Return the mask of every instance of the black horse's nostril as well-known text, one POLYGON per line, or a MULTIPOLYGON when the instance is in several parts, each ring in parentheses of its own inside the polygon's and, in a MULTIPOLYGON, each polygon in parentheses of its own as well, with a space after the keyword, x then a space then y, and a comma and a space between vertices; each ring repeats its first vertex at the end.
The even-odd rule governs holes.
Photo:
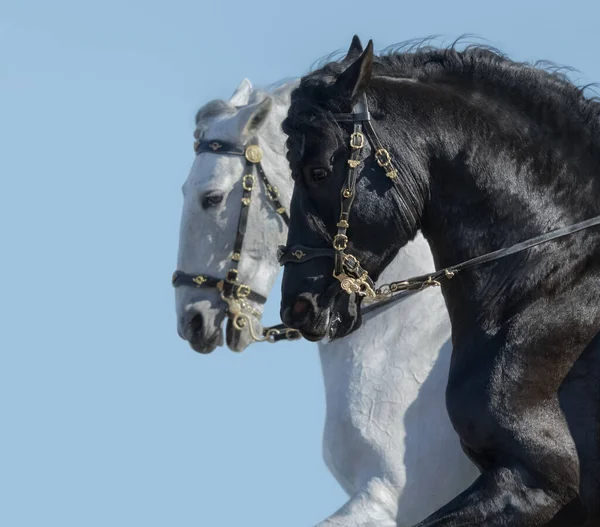
POLYGON ((292 308, 292 311, 294 315, 301 315, 306 313, 311 307, 311 305, 309 301, 301 298, 295 301, 292 308))
POLYGON ((281 312, 282 320, 288 327, 299 329, 305 326, 312 318, 314 310, 312 303, 308 299, 300 297, 295 300, 291 305, 281 312))

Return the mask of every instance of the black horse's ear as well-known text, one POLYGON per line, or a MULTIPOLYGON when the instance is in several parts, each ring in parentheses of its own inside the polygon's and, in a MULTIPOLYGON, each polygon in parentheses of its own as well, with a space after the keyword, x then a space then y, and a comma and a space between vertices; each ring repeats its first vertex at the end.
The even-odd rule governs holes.
POLYGON ((348 51, 346 57, 341 62, 348 62, 357 58, 364 50, 361 42, 358 36, 354 35, 348 51))
POLYGON ((342 95, 350 98, 353 104, 364 94, 370 83, 372 75, 372 69, 374 57, 373 50, 373 42, 370 40, 365 50, 338 78, 334 85, 337 91, 342 95))

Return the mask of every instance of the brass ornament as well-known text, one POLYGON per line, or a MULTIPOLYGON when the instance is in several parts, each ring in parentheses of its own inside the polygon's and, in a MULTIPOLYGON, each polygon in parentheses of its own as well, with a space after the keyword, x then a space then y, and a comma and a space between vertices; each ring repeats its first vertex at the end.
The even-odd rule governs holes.
POLYGON ((363 148, 364 144, 364 135, 359 132, 355 132, 351 134, 350 139, 350 146, 354 149, 359 149, 363 148))
POLYGON ((202 275, 199 275, 193 278, 193 282, 200 286, 207 281, 207 278, 202 275))
POLYGON ((258 163, 262 160, 263 154, 262 149, 257 145, 249 145, 245 151, 245 156, 248 161, 252 163, 258 163))
POLYGON ((242 185, 244 190, 248 191, 252 191, 254 187, 255 181, 253 174, 247 174, 243 176, 242 181, 242 185))
POLYGON ((346 235, 342 234, 336 234, 333 240, 333 248, 338 251, 342 251, 346 249, 347 247, 348 242, 348 238, 346 235))

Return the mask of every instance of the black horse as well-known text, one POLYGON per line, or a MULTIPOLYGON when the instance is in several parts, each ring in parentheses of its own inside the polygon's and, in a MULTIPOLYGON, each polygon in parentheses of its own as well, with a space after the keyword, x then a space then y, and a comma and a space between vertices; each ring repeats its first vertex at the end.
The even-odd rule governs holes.
MULTIPOLYGON (((400 249, 421 229, 431 245, 438 270, 600 214, 600 106, 560 74, 512 61, 493 49, 469 46, 465 50, 421 48, 374 57, 371 41, 364 52, 356 36, 346 57, 305 76, 295 94, 283 129, 288 135, 288 155, 295 182, 288 245, 306 247, 307 256, 286 261, 281 312, 284 321, 312 339, 341 336, 359 327, 361 295, 370 292, 364 279, 361 294, 350 296, 339 287, 346 275, 376 278, 400 249), (371 130, 366 127, 369 110, 371 130)), ((594 227, 444 278, 443 290, 452 323, 454 349, 447 391, 447 408, 466 452, 481 470, 481 476, 469 489, 419 525, 600 526, 600 335, 600 258, 600 228, 594 227)))

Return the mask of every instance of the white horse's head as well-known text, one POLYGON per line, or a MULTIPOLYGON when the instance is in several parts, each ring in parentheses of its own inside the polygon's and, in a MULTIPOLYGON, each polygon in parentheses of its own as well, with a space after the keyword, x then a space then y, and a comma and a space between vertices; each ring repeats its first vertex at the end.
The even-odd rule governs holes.
MULTIPOLYGON (((179 241, 178 270, 191 275, 204 275, 224 279, 230 270, 243 197, 242 177, 248 172, 244 156, 221 154, 217 151, 197 154, 183 189, 184 199, 179 241)), ((281 129, 281 123, 287 113, 294 84, 286 84, 269 93, 253 90, 249 81, 245 78, 229 101, 214 100, 197 111, 195 137, 200 143, 213 142, 243 146, 258 141, 263 153, 262 165, 271 184, 279 189, 279 199, 284 207, 288 207, 293 186, 284 152, 285 137, 281 129)), ((278 245, 285 243, 287 228, 282 218, 271 205, 265 191, 265 186, 255 172, 255 179, 238 269, 238 280, 263 297, 267 297, 279 271, 276 254, 278 245)), ((208 353, 223 343, 222 324, 227 313, 227 306, 216 287, 199 287, 184 285, 176 288, 178 332, 197 352, 208 353)), ((232 322, 228 320, 226 331, 227 346, 234 351, 241 351, 252 342, 248 326, 240 331, 235 331, 232 322)), ((260 302, 247 298, 255 331, 260 332, 259 318, 263 308, 260 302)))

